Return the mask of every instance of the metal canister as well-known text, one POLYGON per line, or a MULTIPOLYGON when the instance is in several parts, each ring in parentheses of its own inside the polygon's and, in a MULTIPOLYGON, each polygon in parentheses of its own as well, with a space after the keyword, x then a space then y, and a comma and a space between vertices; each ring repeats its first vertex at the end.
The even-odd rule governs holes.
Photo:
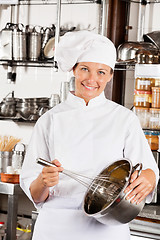
POLYGON ((51 108, 55 106, 60 103, 60 96, 57 94, 52 94, 49 100, 49 107, 51 108))
POLYGON ((19 28, 15 28, 13 32, 13 59, 16 60, 26 60, 26 34, 23 30, 18 27, 19 28))
POLYGON ((6 173, 7 171, 7 166, 11 166, 12 164, 12 152, 4 151, 0 151, 0 172, 6 173))
POLYGON ((29 45, 29 49, 28 56, 29 60, 33 61, 37 61, 40 56, 41 52, 41 32, 39 32, 35 29, 37 28, 35 26, 32 31, 32 32, 29 33, 29 39, 28 37, 29 45))
POLYGON ((13 24, 11 23, 7 23, 5 27, 5 28, 0 31, 0 58, 6 60, 12 60, 12 38, 13 24))
POLYGON ((60 96, 60 100, 61 102, 65 101, 68 95, 69 91, 69 82, 63 82, 61 83, 60 96))
POLYGON ((15 171, 17 171, 21 169, 22 167, 23 162, 25 153, 25 145, 21 143, 17 143, 14 147, 12 156, 12 166, 15 171))

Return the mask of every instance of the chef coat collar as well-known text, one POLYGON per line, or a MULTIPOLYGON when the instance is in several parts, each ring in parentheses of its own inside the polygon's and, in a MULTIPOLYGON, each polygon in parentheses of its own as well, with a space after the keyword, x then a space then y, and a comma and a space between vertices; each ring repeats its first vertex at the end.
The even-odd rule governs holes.
POLYGON ((106 98, 104 94, 104 90, 100 95, 90 100, 87 106, 86 105, 86 103, 84 99, 79 97, 75 95, 70 92, 69 93, 66 101, 68 101, 66 102, 73 106, 77 106, 76 107, 78 106, 87 107, 96 106, 106 102, 107 99, 106 98))

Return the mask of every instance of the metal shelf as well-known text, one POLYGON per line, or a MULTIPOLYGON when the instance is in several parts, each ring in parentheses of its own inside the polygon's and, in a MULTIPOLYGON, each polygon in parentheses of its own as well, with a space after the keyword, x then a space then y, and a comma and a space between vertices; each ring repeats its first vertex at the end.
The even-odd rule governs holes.
POLYGON ((16 66, 31 67, 54 67, 54 63, 53 60, 47 61, 49 60, 45 61, 40 61, 42 60, 36 61, 29 61, 25 60, 21 61, 11 60, 2 60, 1 58, 0 63, 0 65, 12 66, 16 66))
MULTIPOLYGON (((57 0, 19 0, 18 6, 19 5, 57 5, 57 0)), ((62 3, 63 4, 84 4, 95 3, 100 4, 101 2, 101 0, 63 0, 62 3)))
POLYGON ((125 62, 117 62, 115 66, 114 70, 129 71, 134 71, 135 69, 135 62, 129 62, 131 63, 125 62))
MULTIPOLYGON (((0 65, 12 66, 16 66, 31 67, 47 67, 49 68, 54 67, 54 62, 53 60, 41 61, 43 60, 31 61, 25 60, 21 61, 11 60, 4 60, 0 59, 0 65)), ((135 63, 130 63, 124 62, 122 63, 116 63, 114 71, 115 70, 130 71, 134 71, 135 69, 135 63)))
POLYGON ((24 120, 23 118, 19 117, 6 117, 0 116, 0 120, 10 120, 16 122, 29 123, 36 123, 37 120, 24 120))

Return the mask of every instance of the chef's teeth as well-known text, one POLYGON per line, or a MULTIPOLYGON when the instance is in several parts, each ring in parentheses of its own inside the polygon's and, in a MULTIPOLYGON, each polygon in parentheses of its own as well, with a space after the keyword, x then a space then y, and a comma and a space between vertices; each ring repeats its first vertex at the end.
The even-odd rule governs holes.
POLYGON ((84 86, 89 89, 95 89, 95 87, 84 86))

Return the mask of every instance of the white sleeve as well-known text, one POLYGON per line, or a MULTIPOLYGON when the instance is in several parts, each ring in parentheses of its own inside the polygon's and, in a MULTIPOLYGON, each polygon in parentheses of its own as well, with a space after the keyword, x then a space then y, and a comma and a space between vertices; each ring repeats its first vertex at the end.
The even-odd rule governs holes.
MULTIPOLYGON (((132 164, 142 163, 143 167, 143 170, 149 168, 153 170, 156 176, 156 183, 158 183, 159 179, 159 170, 156 162, 149 145, 142 129, 140 125, 140 123, 137 117, 135 116, 133 116, 133 118, 128 129, 128 132, 126 137, 125 142, 124 156, 129 159, 134 163, 132 164)), ((147 196, 146 201, 147 203, 151 202, 154 192, 147 196)))
MULTIPOLYGON (((32 198, 30 191, 30 186, 31 184, 38 176, 41 173, 43 166, 40 165, 36 163, 36 159, 40 157, 46 160, 47 160, 51 161, 49 151, 48 144, 49 146, 48 139, 48 132, 47 127, 45 118, 44 117, 39 120, 41 121, 38 120, 33 130, 32 136, 29 145, 27 149, 26 155, 24 160, 20 177, 20 185, 23 190, 29 198, 33 203, 36 208, 42 207, 43 203, 35 204, 35 203, 32 198)), ((48 125, 50 123, 48 122, 47 122, 48 125)))

